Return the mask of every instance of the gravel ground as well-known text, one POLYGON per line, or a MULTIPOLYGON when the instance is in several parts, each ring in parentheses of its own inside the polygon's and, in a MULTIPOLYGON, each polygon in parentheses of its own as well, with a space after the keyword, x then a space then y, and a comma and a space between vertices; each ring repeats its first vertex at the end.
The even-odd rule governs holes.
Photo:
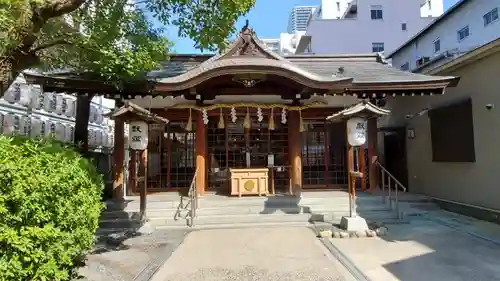
POLYGON ((176 250, 154 277, 151 281, 226 281, 267 281, 308 281, 342 281, 353 280, 344 267, 336 260, 328 252, 310 229, 303 227, 277 227, 275 228, 255 228, 206 230, 193 232, 188 235, 181 246, 176 250))
POLYGON ((79 270, 80 277, 79 281, 131 281, 143 271, 145 267, 157 259, 160 255, 165 256, 165 254, 172 253, 182 242, 188 231, 184 230, 163 230, 161 231, 156 231, 150 235, 134 236, 127 233, 119 233, 104 237, 100 237, 93 253, 88 256, 86 265, 79 270))

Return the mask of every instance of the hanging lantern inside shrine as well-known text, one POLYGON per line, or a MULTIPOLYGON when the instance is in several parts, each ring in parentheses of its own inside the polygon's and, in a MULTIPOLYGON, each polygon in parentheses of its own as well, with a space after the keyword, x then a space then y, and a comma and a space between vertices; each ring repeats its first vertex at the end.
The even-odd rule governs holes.
POLYGON ((366 133, 367 123, 366 119, 357 117, 354 117, 347 120, 347 129, 348 141, 351 146, 361 146, 365 144, 366 140, 366 133))
POLYGON ((144 150, 147 148, 148 144, 148 125, 146 122, 142 121, 132 121, 129 125, 129 145, 131 149, 136 150, 144 150))

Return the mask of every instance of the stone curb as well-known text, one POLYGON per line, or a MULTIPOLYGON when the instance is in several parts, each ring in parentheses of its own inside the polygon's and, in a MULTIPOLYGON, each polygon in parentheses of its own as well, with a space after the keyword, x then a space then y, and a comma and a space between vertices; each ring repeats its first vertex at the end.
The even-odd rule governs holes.
POLYGON ((323 230, 318 232, 318 237, 339 238, 369 238, 383 236, 387 235, 388 231, 387 227, 383 226, 378 228, 374 230, 359 231, 353 232, 349 232, 341 230, 333 230, 335 231, 327 230, 323 230))

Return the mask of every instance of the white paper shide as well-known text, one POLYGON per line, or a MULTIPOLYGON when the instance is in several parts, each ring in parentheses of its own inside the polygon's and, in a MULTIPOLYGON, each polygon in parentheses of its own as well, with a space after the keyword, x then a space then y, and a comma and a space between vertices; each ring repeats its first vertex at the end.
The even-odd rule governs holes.
POLYGON ((347 127, 348 141, 351 146, 361 146, 365 144, 366 140, 366 134, 367 122, 366 120, 362 118, 355 117, 348 120, 347 121, 347 127))
POLYGON ((134 121, 129 123, 129 140, 130 148, 134 150, 144 150, 147 148, 148 142, 148 125, 146 122, 140 121, 134 121))

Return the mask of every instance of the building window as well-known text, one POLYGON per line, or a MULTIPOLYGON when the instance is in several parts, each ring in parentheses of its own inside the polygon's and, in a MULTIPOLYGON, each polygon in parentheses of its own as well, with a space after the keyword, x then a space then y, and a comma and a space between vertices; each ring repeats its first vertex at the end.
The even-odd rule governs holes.
POLYGON ((428 112, 430 123, 430 134, 432 149, 432 158, 433 162, 475 162, 475 152, 472 103, 471 98, 466 99, 458 102, 441 107, 433 109, 428 112))
POLYGON ((486 26, 492 23, 497 20, 498 20, 499 16, 498 13, 498 8, 494 8, 483 16, 484 26, 486 26))
POLYGON ((407 29, 407 23, 402 23, 401 25, 401 29, 404 31, 408 30, 407 29))
POLYGON ((468 25, 466 26, 461 29, 457 31, 457 37, 458 41, 461 41, 468 37, 470 35, 469 31, 469 27, 468 25))
POLYGON ((383 19, 383 13, 382 6, 372 6, 371 9, 371 19, 374 20, 378 20, 383 19))
POLYGON ((433 43, 434 47, 434 51, 435 53, 439 52, 441 48, 440 43, 440 39, 436 39, 433 43))
POLYGON ((408 71, 409 69, 409 62, 407 62, 401 66, 400 69, 403 71, 408 71))
POLYGON ((378 42, 374 42, 376 43, 372 43, 372 52, 383 52, 384 50, 384 43, 378 42))

